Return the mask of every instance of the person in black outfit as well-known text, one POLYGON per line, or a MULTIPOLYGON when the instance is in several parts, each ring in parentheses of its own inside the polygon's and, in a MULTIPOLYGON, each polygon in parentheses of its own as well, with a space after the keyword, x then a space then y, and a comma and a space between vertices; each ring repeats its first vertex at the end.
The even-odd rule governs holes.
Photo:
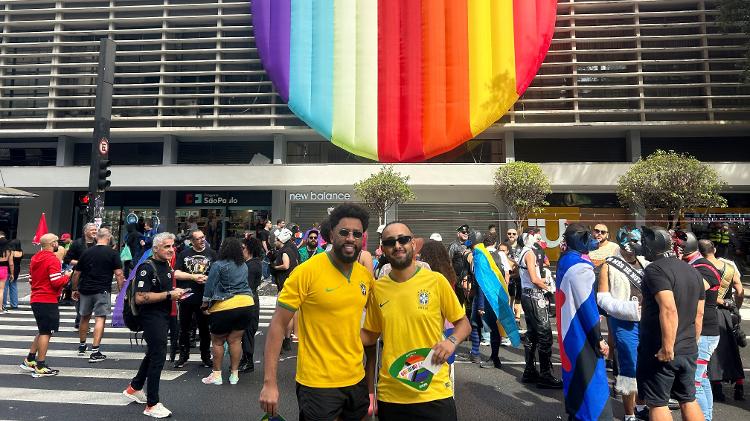
POLYGON ((165 361, 167 349, 167 333, 170 314, 172 310, 172 301, 180 300, 186 290, 179 288, 173 288, 173 273, 169 264, 174 254, 174 235, 170 233, 160 233, 155 236, 152 243, 153 257, 140 266, 133 282, 136 282, 135 291, 135 301, 138 306, 138 317, 143 330, 143 337, 147 344, 146 354, 140 365, 137 373, 123 394, 136 402, 147 404, 143 414, 156 418, 166 418, 172 413, 160 403, 159 394, 160 377, 165 361), (148 394, 142 393, 145 384, 148 394))
POLYGON ((696 331, 700 332, 703 316, 704 302, 706 297, 703 280, 699 273, 687 263, 677 258, 671 248, 671 235, 661 227, 643 227, 643 243, 644 257, 652 262, 645 268, 642 289, 643 297, 640 326, 636 376, 639 396, 649 408, 649 419, 671 419, 668 407, 670 395, 679 401, 683 420, 703 420, 701 409, 695 399, 696 391, 695 383, 696 361, 698 354, 696 331))
POLYGON ((246 264, 248 269, 248 283, 253 295, 254 304, 251 308, 251 318, 250 323, 243 336, 242 341, 243 356, 239 368, 241 372, 245 373, 254 371, 254 355, 255 335, 259 326, 259 313, 260 307, 258 289, 262 281, 262 256, 264 255, 261 241, 255 238, 245 238, 242 242, 243 254, 246 260, 246 264))
MULTIPOLYGON (((94 223, 86 223, 83 228, 83 236, 73 242, 63 258, 63 270, 69 268, 74 269, 80 258, 85 251, 96 244, 96 235, 98 228, 94 223)), ((70 301, 72 298, 72 278, 71 281, 65 288, 63 292, 63 303, 71 304, 70 301)), ((76 300, 75 305, 76 311, 75 328, 78 329, 80 321, 79 308, 79 302, 76 300)))
MULTIPOLYGON (((275 280, 279 294, 283 288, 284 283, 299 262, 299 256, 297 248, 291 240, 292 234, 290 230, 283 228, 281 230, 277 230, 275 234, 276 252, 273 267, 275 271, 275 280)), ((286 335, 282 343, 282 350, 287 352, 291 351, 291 345, 292 341, 291 336, 294 320, 292 320, 287 330, 286 335)))
POLYGON ((180 355, 173 368, 181 368, 188 361, 190 352, 190 335, 192 318, 196 318, 200 340, 199 348, 202 362, 205 367, 212 367, 210 345, 210 336, 207 316, 201 309, 204 287, 211 264, 217 259, 217 252, 207 246, 204 233, 198 229, 191 233, 191 240, 192 248, 187 249, 180 253, 176 260, 174 273, 177 284, 180 288, 191 288, 193 295, 185 300, 179 303, 180 343, 180 355))

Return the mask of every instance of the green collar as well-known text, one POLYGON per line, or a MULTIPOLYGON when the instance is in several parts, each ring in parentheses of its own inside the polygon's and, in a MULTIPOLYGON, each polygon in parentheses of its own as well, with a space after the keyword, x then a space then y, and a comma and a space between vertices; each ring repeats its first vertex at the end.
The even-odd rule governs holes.
POLYGON ((325 253, 329 260, 332 265, 346 278, 347 282, 351 283, 350 282, 350 278, 353 271, 353 265, 351 270, 347 273, 342 270, 337 264, 331 256, 331 252, 327 252, 325 253))
MULTIPOLYGON (((407 279, 402 282, 406 282, 413 278, 418 274, 421 269, 421 266, 417 265, 417 268, 415 272, 407 279)), ((389 278, 393 281, 398 283, 402 283, 393 278, 392 276, 392 272, 391 271, 388 275, 389 278)))

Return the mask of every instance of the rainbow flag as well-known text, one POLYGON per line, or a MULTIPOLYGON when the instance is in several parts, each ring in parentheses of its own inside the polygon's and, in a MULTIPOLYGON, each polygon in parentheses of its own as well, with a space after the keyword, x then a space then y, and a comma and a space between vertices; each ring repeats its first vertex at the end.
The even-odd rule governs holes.
POLYGON ((585 421, 592 420, 612 420, 613 416, 609 400, 609 388, 604 358, 599 354, 599 340, 601 336, 599 326, 599 314, 596 301, 594 265, 587 256, 575 251, 569 250, 559 259, 556 280, 556 317, 562 366, 563 388, 566 410, 572 419, 585 421))
POLYGON ((279 94, 293 112, 315 130, 338 146, 357 155, 384 162, 416 162, 447 152, 479 134, 500 119, 527 89, 547 54, 555 28, 557 0, 252 0, 252 12, 256 46, 264 66, 279 94))
POLYGON ((510 339, 512 346, 519 347, 521 343, 518 327, 515 321, 515 316, 509 302, 509 295, 507 282, 491 256, 483 244, 477 244, 472 251, 473 257, 473 267, 474 275, 479 284, 481 289, 491 306, 497 318, 498 328, 501 336, 506 336, 510 339))

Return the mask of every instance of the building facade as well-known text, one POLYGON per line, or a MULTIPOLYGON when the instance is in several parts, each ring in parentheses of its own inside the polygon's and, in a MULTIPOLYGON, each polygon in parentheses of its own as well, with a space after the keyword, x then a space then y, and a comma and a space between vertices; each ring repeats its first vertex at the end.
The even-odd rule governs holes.
MULTIPOLYGON (((258 220, 283 218, 306 227, 323 219, 327 208, 353 195, 351 185, 378 169, 378 164, 339 150, 305 125, 280 101, 262 67, 254 43, 249 0, 0 0, 0 170, 5 185, 39 193, 39 199, 0 202, 0 228, 29 243, 41 212, 46 212, 51 230, 62 232, 81 229, 81 196, 87 188, 93 122, 99 38, 111 37, 117 45, 110 157, 113 163, 112 188, 106 196, 107 220, 119 229, 128 216, 157 216, 170 230, 181 230, 193 224, 203 227, 214 241, 252 227, 258 220)), ((540 162, 554 184, 550 208, 542 216, 552 237, 556 236, 557 219, 608 220, 615 225, 635 222, 639 217, 619 207, 614 192, 617 178, 636 160, 658 149, 685 151, 715 166, 729 184, 729 209, 721 212, 736 214, 737 228, 746 232, 741 219, 750 215, 750 87, 740 83, 745 54, 745 35, 724 33, 717 21, 719 0, 559 0, 556 33, 548 56, 529 90, 497 124, 467 144, 425 163, 396 166, 409 177, 418 200, 394 210, 395 215, 415 225, 420 236, 438 231, 451 240, 453 227, 465 221, 480 227, 510 219, 493 194, 493 172, 503 163, 515 160, 540 162)))

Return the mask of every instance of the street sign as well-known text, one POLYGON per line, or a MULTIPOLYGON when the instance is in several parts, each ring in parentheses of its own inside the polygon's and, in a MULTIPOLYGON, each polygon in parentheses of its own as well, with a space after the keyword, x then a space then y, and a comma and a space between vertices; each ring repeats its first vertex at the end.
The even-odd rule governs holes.
POLYGON ((102 137, 99 141, 99 148, 98 148, 100 155, 105 156, 107 156, 109 149, 109 142, 107 138, 106 137, 102 137))

